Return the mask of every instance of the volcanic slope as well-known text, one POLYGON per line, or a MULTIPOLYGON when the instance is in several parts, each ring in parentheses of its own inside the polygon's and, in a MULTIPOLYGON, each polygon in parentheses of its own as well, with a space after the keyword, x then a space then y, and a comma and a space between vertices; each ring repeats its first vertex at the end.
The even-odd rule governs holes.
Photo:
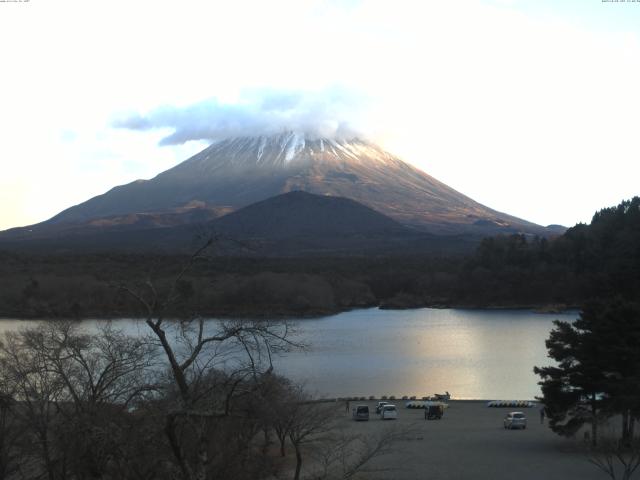
POLYGON ((163 227, 167 224, 189 223, 192 218, 209 219, 282 193, 300 190, 315 194, 349 198, 370 207, 404 225, 409 225, 424 231, 441 234, 455 234, 468 233, 484 235, 518 232, 541 234, 551 233, 543 227, 488 208, 451 188, 372 143, 358 139, 349 140, 311 139, 290 131, 279 135, 269 136, 232 138, 215 143, 189 159, 149 180, 139 180, 120 186, 64 211, 47 221, 29 228, 34 235, 79 225, 111 228, 125 222, 129 228, 142 218, 147 228, 151 218, 163 227), (194 216, 194 211, 203 212, 194 216))
POLYGON ((279 195, 248 206, 212 221, 161 228, 117 229, 98 230, 84 229, 69 231, 55 237, 44 237, 16 240, 0 239, 0 249, 15 250, 26 252, 75 253, 121 252, 128 253, 190 253, 210 238, 216 239, 216 252, 236 256, 354 256, 371 255, 448 254, 466 253, 477 244, 478 238, 463 235, 455 236, 434 235, 407 227, 351 199, 295 191, 279 195))

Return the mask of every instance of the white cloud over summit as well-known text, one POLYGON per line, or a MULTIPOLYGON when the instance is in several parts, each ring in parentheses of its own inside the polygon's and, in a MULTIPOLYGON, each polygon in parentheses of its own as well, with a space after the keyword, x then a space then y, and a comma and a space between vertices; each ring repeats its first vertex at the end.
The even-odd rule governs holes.
POLYGON ((366 102, 362 95, 337 86, 315 91, 263 89, 253 89, 242 92, 240 97, 229 103, 214 98, 183 106, 161 106, 143 114, 122 115, 113 122, 113 127, 134 130, 172 129, 171 133, 162 137, 158 145, 162 146, 183 144, 195 140, 216 141, 232 137, 271 135, 287 131, 296 131, 311 137, 346 139, 365 136, 366 102))

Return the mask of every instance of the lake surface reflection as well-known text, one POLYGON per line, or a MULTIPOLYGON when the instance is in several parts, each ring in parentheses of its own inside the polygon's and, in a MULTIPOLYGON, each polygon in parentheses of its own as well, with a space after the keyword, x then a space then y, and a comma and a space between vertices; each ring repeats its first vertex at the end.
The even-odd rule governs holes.
POLYGON ((299 323, 299 335, 312 346, 309 352, 293 352, 278 361, 279 370, 289 377, 305 382, 309 389, 323 396, 415 395, 419 397, 448 390, 455 398, 490 399, 532 399, 541 393, 532 367, 552 364, 544 347, 554 319, 571 321, 577 318, 577 312, 561 314, 537 314, 526 311, 502 310, 417 309, 398 311, 365 309, 299 323))
MULTIPOLYGON (((546 355, 545 341, 556 319, 571 321, 577 318, 577 312, 558 314, 537 314, 526 311, 502 310, 417 309, 413 310, 380 310, 375 308, 347 312, 317 319, 305 319, 297 322, 297 339, 311 346, 307 351, 289 353, 273 360, 278 372, 305 384, 308 390, 319 396, 368 396, 372 395, 421 396, 448 391, 456 398, 483 399, 533 399, 540 391, 532 367, 552 364, 546 355)), ((131 334, 147 333, 147 328, 142 322, 134 320, 116 320, 113 324, 131 334)), ((0 320, 0 333, 35 323, 15 320, 0 320)), ((88 320, 83 323, 88 329, 95 328, 98 321, 88 320)))

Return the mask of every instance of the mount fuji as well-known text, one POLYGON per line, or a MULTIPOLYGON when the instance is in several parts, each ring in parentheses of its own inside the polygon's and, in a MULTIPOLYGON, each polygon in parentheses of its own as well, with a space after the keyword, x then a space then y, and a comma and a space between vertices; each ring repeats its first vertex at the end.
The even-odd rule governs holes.
POLYGON ((374 144, 360 139, 342 140, 314 138, 293 132, 285 132, 274 136, 238 137, 216 142, 191 158, 149 180, 139 180, 120 186, 63 211, 47 221, 28 227, 13 229, 0 233, 0 239, 39 239, 79 234, 163 228, 205 223, 250 205, 288 192, 301 191, 318 195, 351 199, 414 231, 440 235, 466 235, 485 236, 500 233, 521 233, 543 235, 562 233, 489 208, 460 193, 374 144))

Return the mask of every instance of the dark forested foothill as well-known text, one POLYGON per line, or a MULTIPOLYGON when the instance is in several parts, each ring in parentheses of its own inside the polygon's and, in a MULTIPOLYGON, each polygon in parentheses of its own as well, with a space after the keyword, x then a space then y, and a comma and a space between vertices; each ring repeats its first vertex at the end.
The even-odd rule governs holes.
POLYGON ((567 230, 563 235, 553 239, 538 238, 528 239, 522 235, 488 238, 483 241, 472 259, 463 267, 471 277, 469 287, 464 290, 475 296, 480 292, 479 288, 484 285, 482 296, 490 303, 492 298, 511 298, 522 303, 567 303, 580 306, 587 299, 617 295, 630 300, 637 299, 640 294, 640 197, 635 197, 614 207, 604 209, 596 213, 590 225, 580 224, 567 230))
MULTIPOLYGON (((615 294, 632 301, 640 296, 640 198, 636 197, 617 206, 598 211, 589 225, 579 224, 554 239, 523 235, 499 236, 484 239, 473 254, 452 256, 421 254, 385 256, 372 255, 329 257, 268 257, 211 255, 200 260, 182 281, 180 302, 175 304, 173 313, 230 316, 301 316, 320 315, 360 307, 408 308, 427 306, 560 308, 582 305, 586 299, 615 294)), ((140 315, 137 305, 115 288, 122 282, 144 282, 151 278, 160 289, 169 284, 187 258, 181 255, 96 253, 55 255, 0 252, 0 316, 18 318, 70 317, 75 318, 140 315)))
MULTIPOLYGON (((203 315, 238 316, 306 316, 327 314, 358 307, 374 306, 399 294, 407 294, 416 305, 425 305, 425 292, 434 292, 453 284, 460 259, 434 259, 427 257, 387 258, 235 258, 214 256, 201 259, 181 282, 180 301, 174 305, 172 314, 195 313, 203 315)), ((140 314, 138 306, 118 289, 118 284, 142 282, 151 278, 160 290, 167 287, 185 262, 185 256, 96 255, 24 256, 11 253, 0 256, 0 316, 18 318, 46 318, 69 317, 74 318, 131 316, 140 314)))

